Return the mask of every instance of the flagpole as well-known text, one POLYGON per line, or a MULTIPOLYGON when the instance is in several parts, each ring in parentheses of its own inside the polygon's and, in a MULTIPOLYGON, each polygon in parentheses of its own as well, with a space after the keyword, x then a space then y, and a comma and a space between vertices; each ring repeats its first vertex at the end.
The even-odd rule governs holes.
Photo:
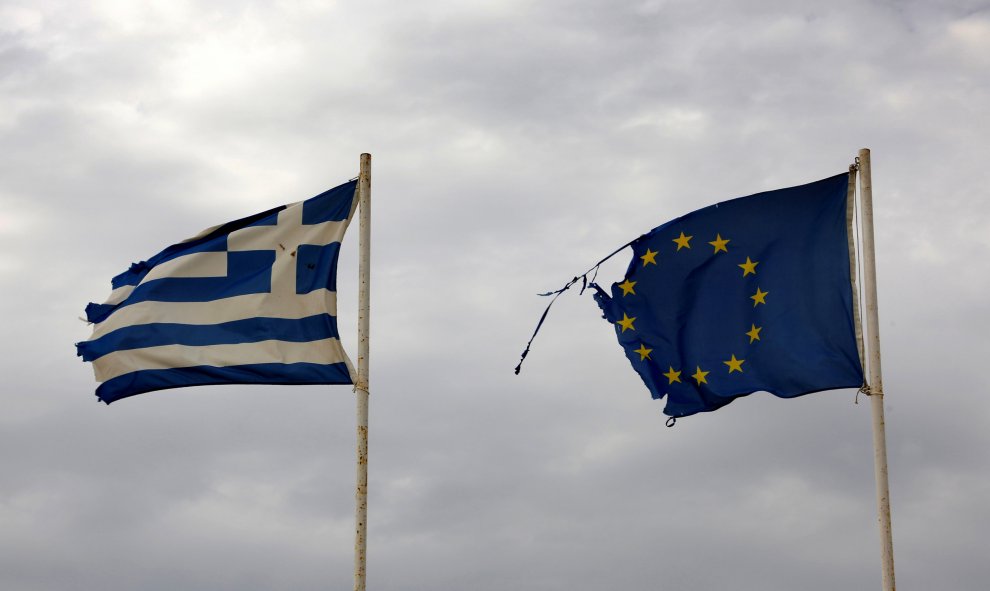
POLYGON ((370 194, 371 154, 363 153, 360 157, 360 169, 358 185, 359 219, 359 301, 357 379, 355 385, 357 412, 356 521, 354 591, 366 591, 366 572, 368 457, 369 364, 370 266, 370 194))
POLYGON ((872 189, 870 149, 859 149, 858 158, 861 199, 863 242, 864 280, 868 337, 869 365, 869 391, 872 413, 875 473, 881 544, 882 572, 883 591, 895 591, 895 584, 887 459, 885 433, 879 330, 872 200, 872 189))

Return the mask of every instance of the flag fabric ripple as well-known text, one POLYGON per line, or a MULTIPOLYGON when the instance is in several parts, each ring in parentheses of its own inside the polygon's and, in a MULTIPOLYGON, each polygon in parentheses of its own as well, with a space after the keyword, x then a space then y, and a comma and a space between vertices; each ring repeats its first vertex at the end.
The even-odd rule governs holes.
POLYGON ((145 392, 188 386, 219 384, 353 384, 354 369, 339 341, 336 318, 336 270, 340 244, 356 206, 356 181, 351 181, 307 200, 286 205, 205 230, 193 238, 171 246, 113 278, 113 291, 106 303, 86 306, 87 320, 94 324, 91 339, 77 344, 77 355, 92 363, 98 383, 97 398, 107 403, 145 392))
POLYGON ((813 183, 744 197, 713 205, 663 224, 631 243, 634 254, 622 281, 612 285, 610 294, 595 284, 595 298, 614 330, 628 359, 655 399, 668 397, 664 413, 675 418, 717 409, 737 398, 761 390, 786 399, 822 390, 861 386, 864 381, 855 328, 847 214, 848 173, 813 183))

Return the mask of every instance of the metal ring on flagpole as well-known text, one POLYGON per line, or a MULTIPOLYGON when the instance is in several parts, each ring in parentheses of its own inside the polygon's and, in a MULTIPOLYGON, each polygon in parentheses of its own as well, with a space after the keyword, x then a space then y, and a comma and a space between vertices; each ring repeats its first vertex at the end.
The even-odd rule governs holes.
POLYGON ((676 423, 676 417, 669 417, 666 422, 666 427, 670 428, 674 426, 676 423))

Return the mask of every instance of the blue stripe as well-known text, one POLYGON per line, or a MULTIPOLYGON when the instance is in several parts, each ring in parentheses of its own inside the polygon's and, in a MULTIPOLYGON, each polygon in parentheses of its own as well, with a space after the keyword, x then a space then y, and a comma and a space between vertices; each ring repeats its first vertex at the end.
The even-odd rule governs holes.
POLYGON ((131 396, 151 391, 191 386, 230 384, 265 384, 288 385, 323 384, 353 384, 345 363, 325 364, 303 363, 286 364, 268 363, 223 367, 201 366, 188 368, 138 371, 114 378, 100 385, 96 392, 98 398, 106 404, 131 396))
POLYGON ((100 304, 92 302, 86 305, 85 312, 87 321, 94 324, 102 322, 104 320, 119 307, 120 304, 115 305, 111 304, 100 304))
POLYGON ((201 346, 246 343, 273 340, 293 342, 305 342, 339 337, 335 317, 328 314, 320 314, 298 319, 258 317, 209 325, 196 325, 172 323, 155 323, 123 327, 94 340, 77 343, 77 353, 85 361, 93 361, 111 352, 159 346, 172 345, 201 346))

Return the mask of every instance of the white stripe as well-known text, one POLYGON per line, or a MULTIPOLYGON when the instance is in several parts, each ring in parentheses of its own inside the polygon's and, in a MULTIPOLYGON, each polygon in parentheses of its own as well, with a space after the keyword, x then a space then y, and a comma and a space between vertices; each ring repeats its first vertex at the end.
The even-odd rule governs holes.
POLYGON ((132 285, 124 285, 124 286, 114 289, 104 304, 109 305, 115 305, 121 303, 129 296, 136 286, 132 285))
POLYGON ((224 367, 249 364, 268 363, 296 363, 303 362, 325 364, 345 362, 350 372, 351 365, 338 339, 329 338, 321 340, 300 343, 274 340, 248 343, 202 346, 170 345, 113 352, 93 361, 96 380, 102 382, 135 371, 204 366, 224 367))
POLYGON ((200 325, 207 325, 258 317, 297 319, 323 313, 336 316, 336 293, 325 289, 319 289, 306 294, 299 294, 286 298, 267 293, 249 294, 205 302, 171 302, 145 301, 120 308, 99 324, 94 325, 94 331, 89 340, 93 340, 122 327, 159 322, 200 325))

